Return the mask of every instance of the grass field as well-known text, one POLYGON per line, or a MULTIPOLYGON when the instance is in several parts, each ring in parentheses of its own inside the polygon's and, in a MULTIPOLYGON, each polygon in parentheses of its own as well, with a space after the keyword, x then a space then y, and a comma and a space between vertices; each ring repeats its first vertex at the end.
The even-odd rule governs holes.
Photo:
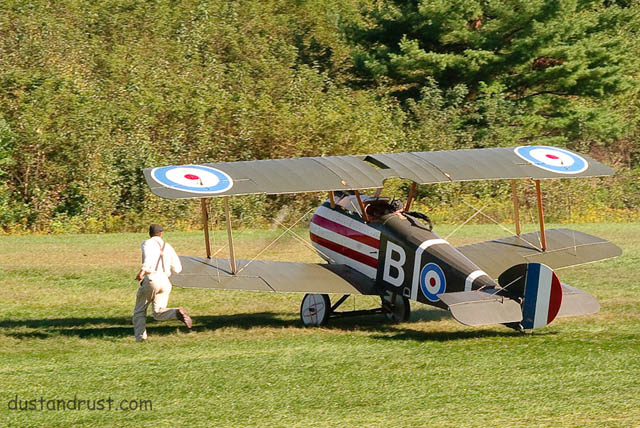
MULTIPOLYGON (((157 323, 150 318, 148 343, 135 343, 130 320, 137 284, 133 279, 139 266, 139 246, 144 234, 17 236, 0 236, 0 427, 242 427, 246 426, 269 427, 640 427, 640 224, 576 225, 576 229, 607 238, 623 248, 622 258, 559 271, 562 281, 593 293, 601 302, 601 312, 593 316, 561 319, 534 333, 522 335, 503 327, 469 328, 454 322, 447 313, 414 303, 411 322, 395 325, 385 323, 380 315, 332 321, 326 328, 303 328, 297 318, 301 295, 174 289, 169 304, 184 306, 195 317, 194 331, 188 332, 177 322, 157 323), (124 400, 131 408, 138 400, 151 400, 152 410, 45 410, 16 410, 8 409, 15 398, 19 400, 113 400, 114 408, 124 400)), ((264 254, 262 258, 313 261, 317 256, 293 238, 285 237, 264 254)), ((280 231, 243 231, 236 236, 241 256, 252 257, 280 231)), ((181 254, 202 255, 203 242, 200 233, 166 233, 167 238, 181 254)), ((455 245, 505 235, 499 229, 488 226, 468 226, 450 239, 455 245)), ((378 300, 361 296, 346 303, 349 308, 373 307, 378 300)), ((453 227, 443 226, 436 229, 444 237, 453 227)), ((216 232, 216 247, 221 243, 224 232, 216 232)))

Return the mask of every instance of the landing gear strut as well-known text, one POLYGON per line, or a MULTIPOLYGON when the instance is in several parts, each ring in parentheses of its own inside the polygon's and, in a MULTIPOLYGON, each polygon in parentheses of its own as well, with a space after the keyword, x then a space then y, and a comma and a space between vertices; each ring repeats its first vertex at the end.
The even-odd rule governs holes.
POLYGON ((410 307, 409 300, 405 297, 396 293, 385 292, 381 297, 381 307, 372 309, 359 310, 336 312, 337 308, 346 301, 350 295, 343 295, 336 303, 332 305, 328 294, 307 294, 303 297, 300 309, 300 317, 304 326, 318 326, 325 325, 330 318, 353 316, 381 313, 385 315, 388 320, 395 323, 408 321, 410 316, 410 307))
POLYGON ((392 293, 387 291, 381 298, 381 303, 383 312, 389 321, 396 323, 409 321, 410 316, 410 306, 409 299, 397 293, 392 293))

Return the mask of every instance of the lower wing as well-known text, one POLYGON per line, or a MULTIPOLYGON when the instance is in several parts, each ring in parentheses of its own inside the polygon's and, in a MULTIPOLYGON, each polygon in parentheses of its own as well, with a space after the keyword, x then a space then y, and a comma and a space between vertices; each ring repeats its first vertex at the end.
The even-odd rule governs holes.
POLYGON ((541 251, 540 236, 538 232, 509 237, 458 247, 457 249, 476 264, 491 277, 496 278, 504 271, 514 265, 533 262, 545 264, 555 270, 563 268, 607 259, 619 256, 622 252, 620 248, 608 241, 585 233, 563 228, 546 230, 547 251, 541 251))
MULTIPOLYGON (((621 249, 610 242, 594 236, 568 229, 551 229, 546 231, 547 246, 546 252, 541 250, 539 233, 531 233, 458 247, 460 251, 493 278, 498 278, 502 272, 516 265, 526 263, 542 263, 553 269, 558 269, 603 260, 621 255, 621 249)), ((467 325, 477 325, 518 322, 522 319, 521 304, 512 299, 498 295, 492 290, 474 290, 440 295, 441 300, 446 304, 456 320, 467 325)), ((562 302, 556 317, 564 317, 591 314, 599 311, 599 303, 593 296, 586 292, 562 283, 562 302)))
POLYGON ((375 286, 374 281, 345 265, 334 264, 330 265, 326 264, 284 262, 257 260, 237 260, 237 274, 231 274, 229 259, 212 259, 180 256, 183 268, 182 273, 171 276, 171 281, 175 286, 189 288, 204 288, 234 290, 248 290, 274 292, 288 292, 353 294, 376 295, 380 294, 375 286))

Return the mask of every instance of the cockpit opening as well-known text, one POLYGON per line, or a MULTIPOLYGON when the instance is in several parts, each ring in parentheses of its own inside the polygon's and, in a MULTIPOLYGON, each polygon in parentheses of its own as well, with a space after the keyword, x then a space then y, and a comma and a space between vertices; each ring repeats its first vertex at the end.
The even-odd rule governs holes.
MULTIPOLYGON (((402 203, 398 200, 382 197, 362 195, 361 198, 365 211, 369 221, 378 221, 385 215, 396 212, 402 211, 402 203)), ((361 209, 356 196, 349 194, 336 192, 335 197, 335 204, 343 209, 354 213, 362 217, 361 209)))
MULTIPOLYGON (((425 221, 427 230, 432 230, 433 226, 429 217, 422 213, 414 211, 404 211, 402 201, 385 197, 380 197, 377 193, 375 196, 361 195, 362 204, 366 214, 367 221, 372 222, 380 222, 384 216, 389 214, 398 213, 412 219, 412 221, 418 220, 425 221)), ((342 192, 334 192, 335 198, 335 205, 346 211, 348 211, 361 217, 363 217, 361 208, 356 195, 342 192)))

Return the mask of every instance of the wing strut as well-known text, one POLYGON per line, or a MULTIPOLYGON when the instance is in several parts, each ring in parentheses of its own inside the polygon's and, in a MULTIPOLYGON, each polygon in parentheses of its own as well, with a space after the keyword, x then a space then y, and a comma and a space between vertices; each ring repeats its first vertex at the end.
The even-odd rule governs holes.
POLYGON ((542 251, 546 251, 547 246, 546 239, 544 222, 543 203, 540 185, 540 180, 535 180, 536 186, 537 200, 539 221, 540 229, 540 233, 541 245, 542 251))
POLYGON ((207 198, 201 198, 201 204, 202 218, 206 250, 206 256, 209 260, 211 257, 211 251, 209 233, 209 218, 207 204, 207 198))
POLYGON ((360 194, 358 190, 355 190, 354 192, 356 197, 362 213, 362 217, 365 223, 368 223, 369 221, 367 213, 366 215, 365 207, 362 201, 360 194))
POLYGON ((411 206, 411 204, 414 198, 417 185, 418 184, 414 181, 411 185, 409 193, 404 209, 404 211, 409 211, 411 206))
POLYGON ((230 212, 229 203, 229 198, 227 195, 224 199, 224 205, 226 218, 228 239, 230 255, 230 266, 232 274, 236 275, 237 268, 234 250, 233 237, 232 233, 230 212))
POLYGON ((514 221, 516 229, 516 235, 520 236, 521 232, 520 222, 519 209, 519 202, 517 193, 516 180, 512 178, 512 196, 514 208, 514 221))

